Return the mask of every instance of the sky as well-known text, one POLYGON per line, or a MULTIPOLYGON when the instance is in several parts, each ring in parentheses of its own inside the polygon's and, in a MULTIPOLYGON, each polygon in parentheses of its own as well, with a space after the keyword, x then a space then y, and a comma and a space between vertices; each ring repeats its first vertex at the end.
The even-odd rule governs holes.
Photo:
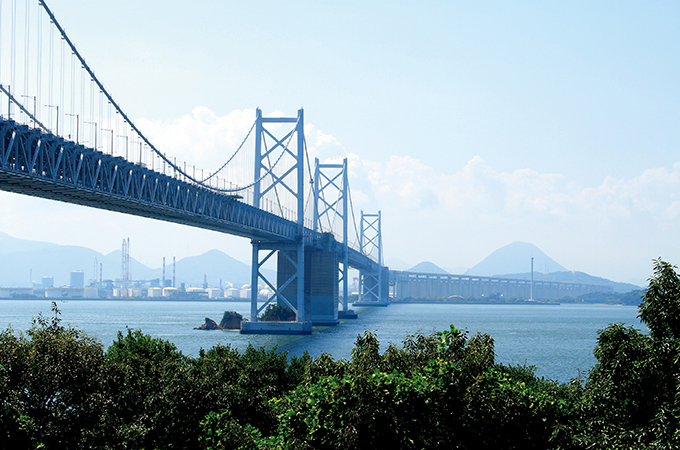
MULTIPOLYGON (((499 2, 421 1, 370 2, 197 0, 190 2, 74 0, 49 0, 49 6, 83 56, 118 103, 159 149, 208 169, 218 167, 238 145, 252 123, 255 107, 267 114, 294 116, 300 107, 305 109, 306 137, 312 154, 324 162, 349 159, 351 192, 356 213, 381 211, 385 262, 404 270, 424 260, 454 272, 466 271, 497 249, 514 241, 531 242, 564 267, 623 282, 646 283, 655 257, 680 264, 680 126, 680 4, 673 2, 583 1, 499 2)), ((204 230, 0 192, 0 231, 21 238, 84 246, 106 253, 119 249, 123 238, 130 237, 132 257, 149 266, 159 267, 163 256, 182 258, 217 248, 246 263, 250 260, 250 241, 204 230)))

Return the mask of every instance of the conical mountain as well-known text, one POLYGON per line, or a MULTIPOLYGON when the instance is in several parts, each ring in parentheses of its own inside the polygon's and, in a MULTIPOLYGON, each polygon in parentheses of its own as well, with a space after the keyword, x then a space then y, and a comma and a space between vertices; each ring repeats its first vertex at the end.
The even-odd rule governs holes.
POLYGON ((409 272, 427 273, 434 274, 446 274, 450 273, 431 262, 428 261, 424 261, 409 269, 409 272))
POLYGON ((474 275, 488 276, 523 273, 527 273, 531 271, 531 258, 534 257, 534 271, 544 273, 566 271, 568 270, 559 264, 534 245, 529 243, 521 242, 514 242, 493 252, 477 265, 468 270, 467 274, 474 275))

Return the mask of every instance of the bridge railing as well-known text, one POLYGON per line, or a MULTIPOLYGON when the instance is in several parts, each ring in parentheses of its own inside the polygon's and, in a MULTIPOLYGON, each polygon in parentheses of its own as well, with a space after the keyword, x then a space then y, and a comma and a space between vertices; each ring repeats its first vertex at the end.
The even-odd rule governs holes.
MULTIPOLYGON (((34 144, 40 149, 37 158, 47 166, 36 169, 37 161, 25 160, 26 167, 38 170, 57 171, 56 161, 50 162, 48 156, 60 158, 59 163, 64 165, 60 177, 74 177, 73 186, 97 183, 135 190, 135 183, 143 183, 139 195, 147 195, 149 180, 158 180, 159 185, 172 186, 178 191, 189 192, 189 186, 194 185, 192 192, 211 192, 211 198, 228 200, 251 206, 255 204, 253 165, 248 165, 252 157, 231 156, 223 167, 208 171, 166 153, 157 148, 131 119, 95 74, 44 1, 18 0, 11 2, 0 2, 0 116, 9 127, 24 124, 26 128, 16 136, 40 136, 34 144), (81 160, 67 162, 76 148, 81 160), (57 157, 56 149, 49 154, 45 146, 62 149, 57 157), (82 171, 86 169, 95 171, 96 176, 82 171), (92 177, 84 183, 79 177, 92 177), (94 159, 101 165, 94 168, 94 159), (59 138, 63 139, 62 144, 56 144, 59 138)), ((276 216, 284 223, 297 221, 296 198, 292 200, 284 190, 272 191, 260 198, 258 207, 265 213, 262 217, 276 216)), ((294 136, 285 134, 267 147, 266 140, 274 137, 272 133, 258 135, 251 129, 233 155, 241 155, 255 139, 262 139, 271 158, 285 165, 287 140, 294 136)), ((306 239, 313 240, 313 216, 309 186, 305 186, 306 203, 304 221, 306 239)), ((354 252, 360 252, 359 236, 348 241, 354 252)), ((341 241, 342 237, 337 229, 321 230, 331 232, 341 241)), ((311 169, 306 162, 305 175, 311 181, 311 169)), ((274 177, 286 177, 280 173, 274 177)))

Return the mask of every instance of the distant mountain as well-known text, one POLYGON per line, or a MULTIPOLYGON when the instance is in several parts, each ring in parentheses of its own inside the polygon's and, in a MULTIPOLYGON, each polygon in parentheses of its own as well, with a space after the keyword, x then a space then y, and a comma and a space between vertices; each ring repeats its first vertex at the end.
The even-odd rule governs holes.
POLYGON ((569 271, 548 256, 533 244, 520 242, 514 242, 493 252, 481 262, 466 272, 471 275, 492 276, 497 276, 509 278, 531 279, 531 258, 534 257, 534 280, 541 280, 585 283, 602 285, 611 287, 613 291, 622 293, 642 289, 639 285, 628 283, 620 283, 603 278, 576 271, 569 271))
POLYGON ((411 272, 428 273, 437 274, 446 274, 450 273, 446 271, 433 263, 427 261, 423 261, 407 271, 411 272))
MULTIPOLYGON (((561 271, 563 272, 554 272, 545 274, 538 272, 534 272, 534 280, 558 281, 567 282, 575 282, 611 286, 614 292, 622 293, 644 289, 636 284, 614 282, 604 278, 593 276, 583 272, 561 271)), ((512 278, 531 279, 531 272, 526 273, 504 274, 503 277, 512 278)))
POLYGON ((407 266, 408 268, 410 264, 400 259, 393 257, 389 257, 385 262, 386 265, 392 270, 406 270, 407 266))
MULTIPOLYGON (((14 287, 29 286, 31 279, 39 285, 43 276, 52 276, 56 287, 70 284, 70 271, 84 271, 86 283, 98 277, 101 265, 103 279, 120 279, 122 268, 122 254, 119 249, 106 255, 84 247, 63 245, 18 239, 0 232, 0 286, 9 286, 14 287)), ((183 282, 188 286, 202 286, 205 275, 210 286, 220 286, 220 279, 225 287, 228 281, 237 287, 250 283, 251 277, 250 266, 241 262, 218 250, 211 250, 201 255, 177 260, 175 270, 177 287, 183 282)), ((131 257, 131 275, 134 280, 150 280, 163 277, 163 268, 150 268, 131 257)), ((167 261, 165 271, 166 280, 172 280, 172 261, 167 261)), ((262 269, 263 274, 271 280, 276 280, 273 270, 262 269)))
MULTIPOLYGON (((176 269, 179 279, 186 280, 187 285, 202 286, 204 275, 206 275, 208 283, 213 286, 219 286, 221 280, 224 282, 231 282, 236 287, 240 287, 244 284, 250 284, 251 276, 251 271, 250 266, 243 263, 218 250, 211 250, 201 255, 184 258, 176 262, 176 269)), ((271 272, 269 275, 264 271, 265 275, 271 279, 271 272)), ((166 268, 166 280, 168 277, 168 268, 166 268)))
POLYGON ((531 258, 534 257, 534 272, 548 273, 553 272, 567 272, 567 269, 562 266, 548 256, 533 244, 521 242, 514 242, 493 252, 478 264, 467 271, 469 275, 491 276, 529 272, 531 271, 531 258))
POLYGON ((4 255, 10 253, 37 250, 42 250, 51 247, 57 246, 57 244, 37 241, 33 241, 14 238, 4 233, 0 233, 0 255, 4 255))
MULTIPOLYGON (((69 285, 70 281, 70 272, 78 270, 85 272, 85 280, 92 279, 94 275, 94 260, 103 261, 104 257, 101 253, 83 247, 54 245, 41 247, 34 245, 27 245, 29 250, 19 252, 16 248, 17 242, 8 237, 3 237, 2 248, 6 243, 10 247, 16 247, 10 252, 0 251, 0 285, 16 287, 30 285, 31 279, 39 284, 43 276, 53 276, 55 286, 69 285)), ((121 264, 117 264, 119 277, 121 264)))

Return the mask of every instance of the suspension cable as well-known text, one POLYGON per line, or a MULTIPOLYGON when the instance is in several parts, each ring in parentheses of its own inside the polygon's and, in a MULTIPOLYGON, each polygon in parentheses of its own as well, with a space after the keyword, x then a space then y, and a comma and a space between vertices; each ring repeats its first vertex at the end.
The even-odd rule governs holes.
POLYGON ((209 180, 217 174, 229 164, 237 155, 241 149, 244 145, 254 128, 257 122, 253 122, 253 124, 250 129, 248 133, 243 140, 240 145, 237 149, 227 161, 220 168, 215 171, 210 175, 202 180, 204 182, 209 180))
POLYGON ((53 23, 60 33, 63 39, 69 46, 84 68, 97 85, 100 90, 121 116, 131 127, 139 137, 143 140, 146 145, 177 172, 197 184, 211 190, 222 192, 234 192, 238 190, 223 190, 214 188, 207 185, 191 176, 175 164, 155 147, 128 117, 122 109, 105 88, 99 79, 95 75, 92 69, 91 69, 59 23, 54 15, 47 5, 45 0, 39 0, 39 2, 53 23))

